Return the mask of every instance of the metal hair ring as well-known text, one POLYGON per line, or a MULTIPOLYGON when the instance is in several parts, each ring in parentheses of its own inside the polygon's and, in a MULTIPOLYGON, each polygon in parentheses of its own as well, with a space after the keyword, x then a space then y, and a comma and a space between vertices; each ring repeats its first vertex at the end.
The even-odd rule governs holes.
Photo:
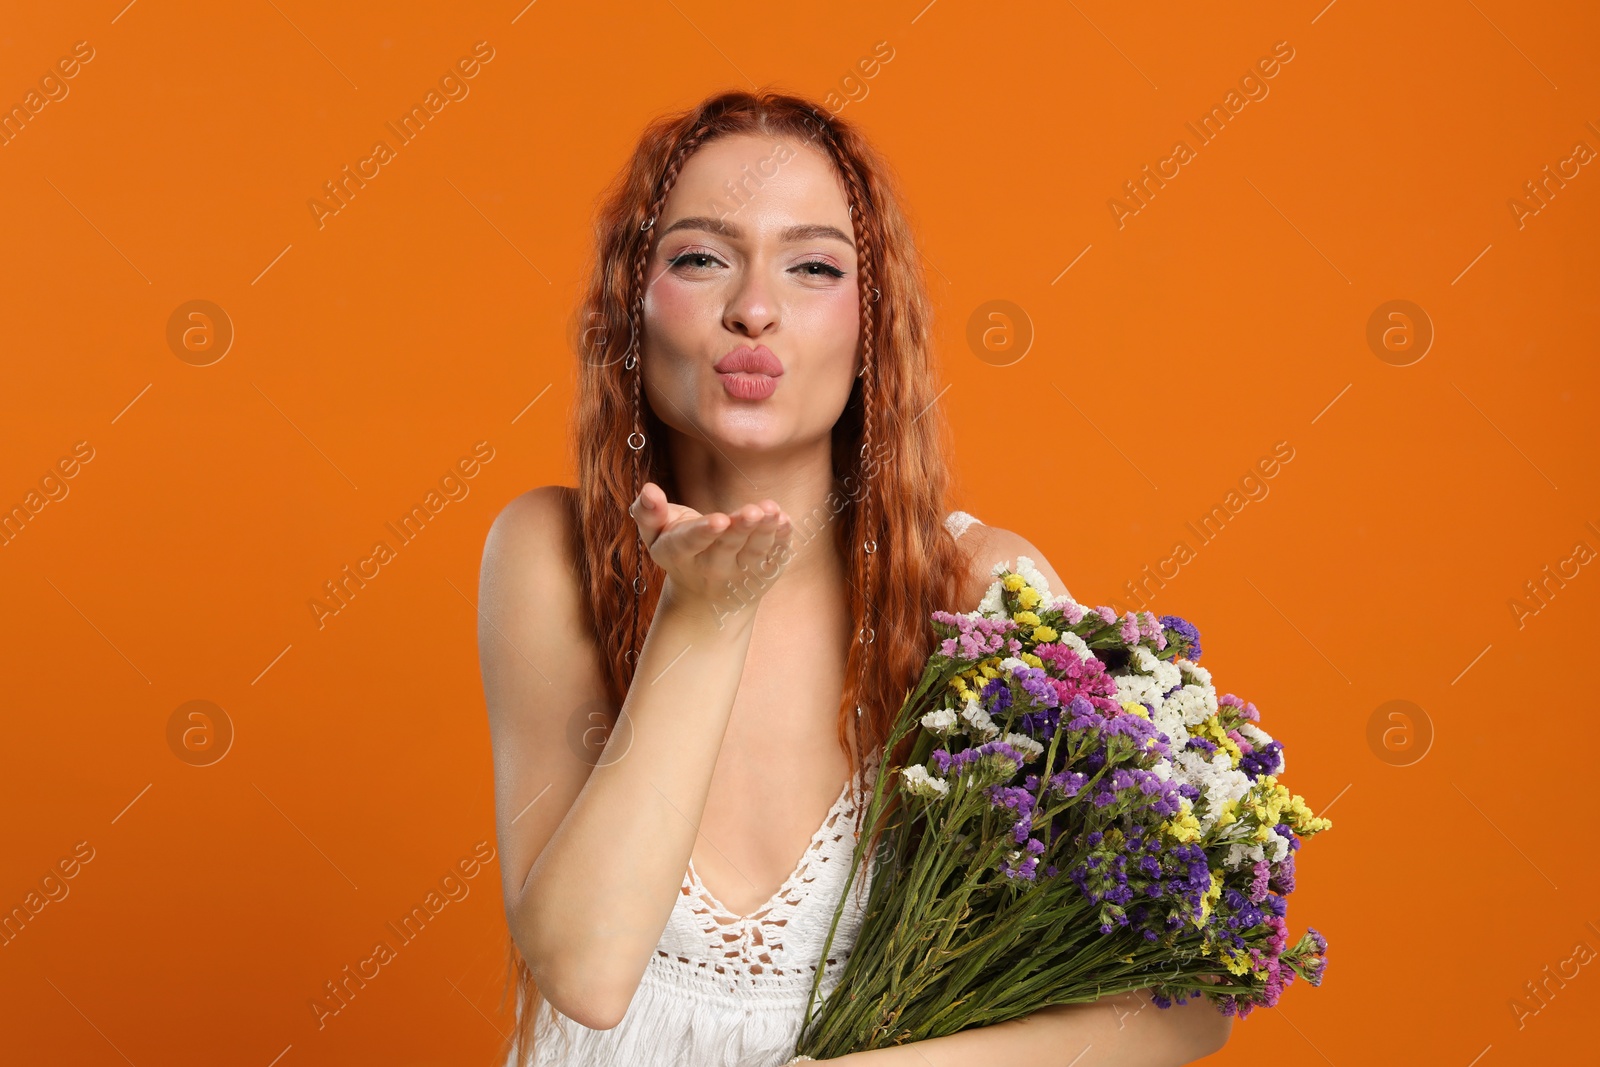
POLYGON ((864 633, 866 636, 863 641, 864 644, 871 644, 875 638, 875 630, 869 627, 858 630, 858 639, 864 633))
POLYGON ((863 543, 864 551, 869 554, 875 553, 877 546, 875 540, 869 540, 863 543))
POLYGON ((641 225, 641 232, 649 230, 656 219, 654 215, 641 225))
POLYGON ((627 443, 630 448, 636 451, 642 449, 645 443, 645 439, 641 432, 633 431, 627 439, 627 443), (637 443, 634 442, 637 438, 637 443))
POLYGON ((631 370, 638 364, 638 358, 635 351, 630 350, 625 357, 623 364, 626 370, 631 370))

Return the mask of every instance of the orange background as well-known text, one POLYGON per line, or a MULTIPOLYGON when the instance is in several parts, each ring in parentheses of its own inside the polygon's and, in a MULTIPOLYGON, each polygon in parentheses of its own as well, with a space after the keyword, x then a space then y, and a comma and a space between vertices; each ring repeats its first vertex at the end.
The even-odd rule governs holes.
POLYGON ((83 440, 94 454, 0 553, 6 720, 0 906, 14 908, 82 841, 94 856, 0 953, 0 1023, 10 1062, 96 1064, 490 1064, 511 1016, 501 1000, 505 931, 495 862, 320 1030, 308 1002, 493 832, 490 753, 475 648, 476 577, 485 530, 505 501, 536 484, 574 481, 566 425, 574 381, 564 338, 596 197, 650 116, 728 86, 772 85, 824 99, 884 40, 894 52, 843 108, 894 162, 928 262, 963 508, 1033 539, 1082 600, 1107 603, 1183 538, 1197 551, 1149 605, 1196 620, 1220 686, 1254 700, 1289 753, 1286 781, 1335 826, 1303 850, 1290 930, 1316 925, 1331 939, 1328 980, 1246 1020, 1214 1062, 1532 1064, 1592 1056, 1600 930, 1587 749, 1600 574, 1592 561, 1519 620, 1510 602, 1583 543, 1600 549, 1595 423, 1599 174, 1591 161, 1520 225, 1508 202, 1583 143, 1600 149, 1596 16, 1554 3, 1234 4, 1228 13, 1086 0, 1074 5, 589 3, 419 4, 351 12, 299 0, 233 5, 110 3, 18 6, 0 34, 0 102, 18 102, 82 39, 95 55, 0 153, 5 228, 0 507, 18 505, 83 440), (308 204, 480 40, 495 50, 469 87, 320 229, 308 204), (307 604, 483 440, 494 452, 432 523, 321 629, 307 604), (1394 298, 1418 304, 1437 334, 1422 360, 1396 367, 1367 345, 1367 319, 1394 298), (218 304, 237 333, 223 359, 195 367, 167 343, 168 318, 196 298, 218 304), (968 318, 990 299, 1017 304, 1035 335, 1025 357, 1002 367, 968 347, 968 318), (169 742, 168 721, 191 699, 220 706, 235 735, 220 762, 191 766, 169 742), (1282 40, 1294 55, 1210 145, 1187 130, 1282 40), (1187 530, 1282 440, 1295 455, 1208 545, 1187 530), (1119 229, 1107 203, 1183 138, 1197 155, 1119 229), (1368 725, 1391 699, 1420 708, 1374 743, 1368 725), (1527 994, 1582 944, 1589 966, 1527 994))

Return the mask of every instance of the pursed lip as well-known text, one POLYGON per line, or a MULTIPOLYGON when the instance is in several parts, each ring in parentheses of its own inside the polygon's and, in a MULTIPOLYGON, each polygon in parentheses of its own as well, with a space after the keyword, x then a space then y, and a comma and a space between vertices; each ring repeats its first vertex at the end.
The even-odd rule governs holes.
POLYGON ((726 354, 714 364, 714 369, 719 373, 729 373, 740 372, 762 374, 774 377, 781 376, 784 372, 783 365, 773 353, 764 346, 756 346, 740 345, 726 354))

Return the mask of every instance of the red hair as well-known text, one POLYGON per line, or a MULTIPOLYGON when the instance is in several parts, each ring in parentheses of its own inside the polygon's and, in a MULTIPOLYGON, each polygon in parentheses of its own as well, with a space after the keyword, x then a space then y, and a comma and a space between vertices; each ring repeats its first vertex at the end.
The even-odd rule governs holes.
MULTIPOLYGON (((791 516, 796 546, 829 525, 849 579, 848 606, 857 630, 847 655, 837 726, 839 744, 848 757, 853 730, 859 764, 882 746, 910 686, 917 682, 934 641, 928 615, 937 609, 956 610, 968 564, 945 527, 948 451, 930 340, 931 315, 918 253, 884 161, 855 128, 803 98, 766 90, 719 92, 693 108, 651 121, 598 207, 594 258, 571 340, 581 362, 574 422, 579 478, 574 518, 579 579, 611 703, 621 708, 665 577, 641 543, 628 507, 645 481, 657 481, 671 499, 680 499, 667 459, 666 428, 638 395, 645 273, 664 204, 690 154, 716 138, 746 133, 809 145, 831 160, 845 188, 854 229, 861 299, 860 342, 864 370, 831 434, 834 476, 844 492, 831 498, 825 515, 791 516), (637 403, 644 447, 628 446, 637 403)), ((510 952, 520 1017, 509 1048, 531 1054, 538 993, 530 971, 513 941, 510 952)))

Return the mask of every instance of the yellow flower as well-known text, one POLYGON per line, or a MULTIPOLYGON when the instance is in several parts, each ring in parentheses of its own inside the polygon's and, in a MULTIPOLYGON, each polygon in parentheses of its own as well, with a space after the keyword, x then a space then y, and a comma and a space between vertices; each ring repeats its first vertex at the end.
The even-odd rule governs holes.
POLYGON ((1035 628, 1032 632, 1032 636, 1036 642, 1045 643, 1053 641, 1059 636, 1057 631, 1051 627, 1042 625, 1035 628))
POLYGON ((1030 586, 1022 589, 1018 596, 1018 601, 1020 605, 1026 609, 1031 609, 1043 602, 1043 597, 1037 590, 1030 586))
POLYGON ((1013 615, 1013 619, 1020 624, 1030 626, 1039 626, 1041 621, 1037 614, 1028 610, 1024 610, 1013 615))
POLYGON ((1021 575, 1014 573, 1006 575, 1001 584, 1006 591, 1015 592, 1027 587, 1026 581, 1021 575))
POLYGON ((1131 701, 1125 701, 1120 704, 1124 711, 1130 714, 1138 716, 1149 720, 1150 716, 1147 710, 1142 703, 1131 701))
POLYGON ((1222 726, 1217 716, 1214 714, 1190 732, 1193 736, 1200 736, 1211 741, 1229 754, 1232 766, 1237 768, 1242 760, 1242 752, 1235 741, 1230 737, 1222 726))
POLYGON ((1180 843, 1187 843, 1200 839, 1200 826, 1197 818, 1193 813, 1191 804, 1187 798, 1183 798, 1184 806, 1178 815, 1172 817, 1164 823, 1162 829, 1174 840, 1180 843))
POLYGON ((1217 819, 1214 824, 1217 829, 1236 821, 1238 802, 1234 800, 1229 800, 1221 808, 1217 819))
POLYGON ((1310 835, 1331 828, 1331 821, 1325 818, 1316 817, 1301 796, 1295 794, 1289 801, 1288 809, 1291 815, 1290 825, 1295 832, 1304 835, 1310 835))
POLYGON ((1019 654, 1018 658, 1022 660, 1030 666, 1036 668, 1043 668, 1043 663, 1042 659, 1033 653, 1024 651, 1019 654))
MULTIPOLYGON (((1198 924, 1203 926, 1215 903, 1220 898, 1223 880, 1222 871, 1213 869, 1210 873, 1211 877, 1211 887, 1203 896, 1201 902, 1201 916, 1198 924)), ((1237 971, 1233 973, 1243 973, 1237 971)))

